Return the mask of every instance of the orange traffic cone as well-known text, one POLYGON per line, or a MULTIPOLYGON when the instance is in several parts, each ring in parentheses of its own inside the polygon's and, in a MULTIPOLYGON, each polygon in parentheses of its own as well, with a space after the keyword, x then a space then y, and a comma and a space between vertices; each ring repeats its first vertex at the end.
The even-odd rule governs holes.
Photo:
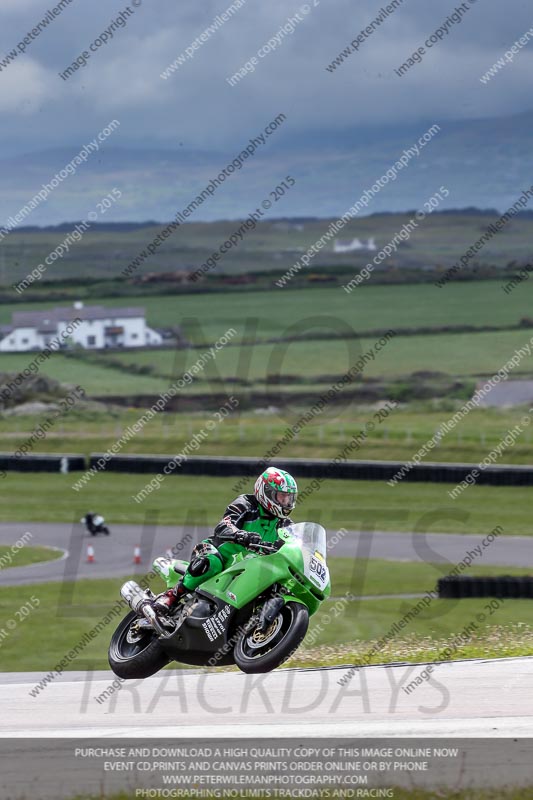
POLYGON ((92 545, 88 545, 87 550, 87 563, 94 563, 95 561, 94 552, 94 548, 92 545))
POLYGON ((136 564, 141 564, 141 551, 139 546, 135 546, 134 550, 134 554, 133 563, 136 564))

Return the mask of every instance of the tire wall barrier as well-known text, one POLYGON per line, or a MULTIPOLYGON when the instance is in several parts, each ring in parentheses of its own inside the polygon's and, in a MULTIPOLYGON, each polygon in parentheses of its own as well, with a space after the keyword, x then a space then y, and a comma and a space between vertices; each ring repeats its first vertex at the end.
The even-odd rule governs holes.
MULTIPOLYGON (((328 460, 290 459, 279 458, 270 460, 271 464, 294 473, 297 478, 310 478, 323 477, 331 479, 388 481, 403 467, 403 462, 359 461, 346 461, 336 464, 328 460)), ((181 466, 171 473, 175 475, 184 474, 189 475, 255 477, 266 466, 261 459, 238 457, 209 457, 191 456, 182 462, 181 466)), ((468 476, 475 464, 427 463, 415 466, 399 481, 447 483, 458 484, 468 476)), ((107 472, 158 474, 171 459, 171 455, 148 456, 144 455, 121 455, 110 458, 105 466, 107 472)), ((533 486, 533 468, 526 466, 492 466, 480 473, 477 484, 508 486, 533 486)), ((90 465, 94 467, 103 454, 91 454, 90 465)))
POLYGON ((451 576, 440 579, 437 585, 439 597, 444 599, 453 598, 485 598, 483 597, 533 599, 533 576, 451 576))
POLYGON ((65 473, 73 471, 81 471, 85 470, 85 456, 81 455, 68 454, 24 455, 20 457, 16 457, 12 454, 4 454, 0 453, 0 472, 4 471, 29 472, 58 472, 65 473))
MULTIPOLYGON (((403 466, 403 462, 367 461, 346 461, 337 463, 324 459, 280 459, 272 459, 269 463, 293 473, 302 479, 322 477, 328 479, 388 481, 393 478, 403 466)), ((82 454, 30 454, 17 458, 12 454, 0 453, 0 471, 37 472, 69 472, 84 471, 89 467, 94 467, 103 454, 94 452, 88 459, 82 454)), ((255 478, 266 466, 264 460, 244 457, 209 457, 191 456, 170 474, 177 476, 181 474, 210 476, 255 478)), ((398 482, 424 482, 457 484, 464 480, 475 465, 446 463, 426 463, 413 467, 398 482)), ((153 474, 161 473, 173 456, 169 455, 120 455, 109 458, 105 464, 105 472, 153 474)), ((528 466, 492 466, 481 472, 476 482, 480 485, 509 486, 533 486, 533 468, 528 466)))

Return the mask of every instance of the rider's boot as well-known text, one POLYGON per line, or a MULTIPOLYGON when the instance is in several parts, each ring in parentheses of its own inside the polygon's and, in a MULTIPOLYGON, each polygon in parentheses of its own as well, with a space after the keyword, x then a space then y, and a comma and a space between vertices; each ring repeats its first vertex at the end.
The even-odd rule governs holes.
POLYGON ((164 613, 169 613, 174 607, 178 601, 187 591, 183 584, 183 580, 180 580, 176 586, 168 590, 157 597, 155 599, 152 604, 155 610, 164 613))

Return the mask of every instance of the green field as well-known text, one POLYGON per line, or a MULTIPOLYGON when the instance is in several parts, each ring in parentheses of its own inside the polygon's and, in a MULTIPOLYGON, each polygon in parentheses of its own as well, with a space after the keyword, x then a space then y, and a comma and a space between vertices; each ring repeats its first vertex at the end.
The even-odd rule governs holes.
MULTIPOLYGON (((81 385, 89 395, 105 396, 112 394, 124 395, 137 394, 157 395, 169 387, 169 381, 164 379, 128 374, 110 369, 98 363, 89 364, 55 353, 42 370, 42 374, 66 384, 81 385)), ((3 372, 17 373, 25 368, 36 354, 8 354, 0 354, 0 364, 3 372)))
MULTIPOLYGON (((526 487, 471 486, 454 501, 446 493, 453 488, 452 484, 401 483, 392 488, 383 482, 330 480, 299 504, 293 516, 297 520, 311 519, 322 523, 331 533, 342 527, 353 530, 369 529, 396 531, 470 533, 488 534, 496 525, 501 525, 506 535, 531 535, 531 489, 526 487)), ((213 526, 219 521, 226 506, 237 494, 231 489, 240 479, 229 476, 223 478, 184 476, 169 476, 158 491, 151 493, 143 503, 137 503, 132 499, 152 476, 99 473, 78 492, 72 490, 72 484, 81 478, 81 473, 66 475, 8 473, 3 482, 3 520, 8 521, 63 522, 72 523, 93 507, 104 515, 111 526, 115 523, 143 524, 148 515, 155 516, 157 524, 213 526)), ((300 492, 312 485, 310 480, 299 480, 300 492)), ((254 483, 252 478, 249 483, 250 492, 254 483)))
MULTIPOLYGON (((501 281, 451 283, 440 289, 431 284, 413 284, 392 286, 365 284, 349 295, 340 288, 275 289, 264 291, 236 291, 210 294, 149 296, 136 298, 96 296, 86 303, 116 307, 143 305, 146 310, 148 324, 156 326, 183 325, 185 334, 198 342, 214 342, 230 325, 244 332, 244 321, 249 318, 258 320, 257 338, 278 337, 297 321, 306 319, 309 326, 320 316, 333 316, 347 324, 359 335, 378 329, 432 327, 463 325, 504 327, 518 324, 521 318, 529 314, 533 297, 533 281, 524 282, 510 295, 503 294, 501 281), (195 337, 195 325, 200 327, 195 337)), ((35 310, 51 307, 50 301, 32 303, 4 304, 0 306, 0 324, 9 323, 12 311, 35 310)), ((69 304, 55 301, 53 305, 69 304)))
MULTIPOLYGON (((260 222, 256 229, 247 233, 243 241, 220 261, 218 273, 236 274, 289 268, 299 256, 325 233, 331 220, 308 220, 297 226, 289 221, 271 221, 260 222)), ((45 276, 49 282, 89 275, 96 279, 119 277, 121 272, 160 231, 160 225, 125 231, 90 230, 69 254, 49 268, 45 276)), ((387 265, 390 269, 410 267, 420 268, 432 265, 448 267, 474 243, 497 215, 434 213, 426 218, 423 225, 412 237, 407 247, 401 247, 387 265)), ((187 223, 169 239, 137 270, 136 275, 173 270, 194 270, 233 233, 239 224, 235 219, 209 223, 187 223)), ((15 231, 2 243, 9 280, 3 275, 3 282, 11 283, 24 277, 52 251, 65 237, 65 231, 15 231)), ((513 260, 530 258, 533 223, 530 219, 513 219, 511 235, 501 234, 486 246, 480 256, 480 261, 503 266, 513 260)), ((379 248, 389 241, 409 219, 410 214, 374 215, 352 220, 343 230, 341 238, 375 236, 379 248)), ((370 253, 334 254, 331 244, 321 252, 306 272, 310 274, 325 266, 347 267, 351 265, 361 268, 369 259, 370 253)))
MULTIPOLYGON (((405 336, 394 337, 364 368, 364 379, 380 377, 397 378, 416 372, 437 370, 453 376, 492 375, 522 346, 530 343, 531 335, 530 331, 499 331, 499 332, 405 336)), ((239 377, 253 382, 254 386, 263 383, 270 375, 280 376, 283 386, 288 376, 311 379, 323 384, 348 371, 360 355, 370 351, 377 339, 362 337, 349 346, 346 340, 334 340, 295 342, 291 344, 283 358, 281 348, 271 344, 261 344, 251 348, 251 364, 249 369, 239 373, 238 364, 243 348, 227 347, 218 354, 215 364, 221 376, 227 378, 239 377)), ((174 351, 119 354, 116 358, 124 364, 151 364, 157 373, 171 375, 175 359, 174 351)), ((525 355, 517 369, 518 375, 531 377, 533 373, 533 351, 531 355, 525 355)), ((190 351, 188 366, 195 361, 195 351, 190 351)))
MULTIPOLYGON (((154 397, 166 389, 203 354, 206 348, 233 326, 238 333, 182 393, 183 398, 201 398, 203 407, 216 405, 219 397, 232 392, 256 407, 263 397, 266 405, 281 405, 295 401, 307 408, 364 354, 374 350, 374 360, 369 360, 346 391, 365 392, 376 399, 402 395, 408 382, 407 400, 418 397, 469 396, 477 380, 495 373, 519 348, 530 343, 531 328, 517 328, 533 299, 533 280, 506 297, 498 281, 451 284, 440 290, 431 285, 387 286, 365 286, 348 295, 339 288, 217 293, 188 296, 147 297, 143 301, 150 325, 159 326, 181 325, 186 338, 197 346, 179 350, 168 348, 147 352, 83 353, 71 358, 57 353, 42 367, 42 373, 63 383, 82 385, 91 397, 121 397, 141 403, 144 396, 154 397), (398 335, 376 351, 377 331, 398 330, 398 335), (451 326, 496 326, 498 331, 450 332, 451 326), (413 387, 414 375, 424 374, 424 389, 413 387)), ((24 369, 31 359, 30 353, 0 355, 1 371, 15 373, 24 369)), ((515 378, 530 378, 533 374, 533 356, 525 356, 511 375, 515 378)), ((107 305, 131 305, 129 298, 101 298, 94 300, 107 305)), ((0 306, 0 322, 8 321, 11 305, 0 306)), ((44 307, 39 304, 21 304, 20 308, 44 307)))
MULTIPOLYGON (((285 355, 280 348, 268 343, 251 347, 227 347, 218 354, 215 364, 204 371, 184 393, 211 395, 214 389, 221 394, 245 394, 251 390, 273 394, 305 390, 315 395, 328 388, 354 365, 362 353, 370 351, 376 340, 362 338, 358 343, 352 340, 350 349, 345 340, 295 342, 289 346, 285 355), (239 369, 239 361, 244 355, 250 362, 239 369), (210 385, 209 376, 219 377, 224 380, 210 385), (244 389, 235 379, 248 383, 244 389)), ((416 372, 441 372, 453 377, 478 379, 495 373, 511 358, 517 349, 529 343, 530 333, 524 330, 492 333, 410 336, 393 338, 363 370, 363 383, 356 381, 352 387, 361 389, 366 379, 381 378, 397 381, 416 372)), ((42 372, 60 382, 80 385, 92 397, 159 395, 199 358, 199 351, 188 350, 179 369, 175 369, 176 357, 174 351, 117 354, 112 359, 125 365, 149 365, 153 370, 166 378, 139 375, 104 366, 110 357, 104 355, 93 357, 89 363, 56 354, 42 372)), ((22 353, 1 355, 2 370, 12 372, 22 371, 31 359, 22 353)), ((531 379, 533 372, 533 356, 525 355, 513 377, 531 379)))
MULTIPOLYGON (((314 666, 352 664, 385 664, 402 662, 427 663, 451 660, 443 655, 447 647, 453 646, 454 639, 467 625, 492 608, 490 599, 452 601, 436 600, 425 616, 422 612, 407 625, 404 633, 396 635, 372 654, 373 645, 384 637, 417 601, 381 600, 362 601, 353 607, 349 605, 332 620, 331 603, 317 614, 307 634, 312 641, 315 627, 320 631, 311 648, 303 642, 303 650, 297 653, 289 664, 293 666, 314 666)), ((453 653, 452 659, 477 658, 498 658, 516 656, 531 656, 533 652, 533 630, 529 600, 511 600, 494 612, 488 623, 476 624, 476 630, 471 629, 472 636, 466 634, 453 653)))
MULTIPOLYGON (((459 407, 460 400, 452 404, 442 404, 442 411, 431 410, 431 403, 413 405, 395 410, 360 442, 360 448, 351 454, 351 458, 377 460, 407 460, 432 437, 442 422, 451 418, 454 407, 459 407)), ((111 412, 102 408, 99 412, 72 412, 60 419, 44 438, 36 443, 33 452, 80 453, 104 452, 116 442, 124 430, 133 425, 142 414, 142 409, 116 409, 111 412)), ((472 412, 432 450, 426 461, 478 463, 505 438, 507 432, 520 422, 524 409, 478 409, 472 412)), ((246 412, 240 415, 234 414, 215 427, 201 445, 200 454, 214 456, 238 455, 260 458, 282 438, 288 426, 299 414, 287 414, 285 422, 276 414, 261 414, 246 412)), ((327 409, 323 415, 303 429, 298 436, 282 448, 278 457, 314 458, 331 459, 338 455, 347 442, 358 434, 368 421, 375 420, 376 408, 350 406, 333 418, 327 409)), ((201 431, 213 416, 206 412, 159 415, 122 447, 121 452, 144 454, 155 453, 171 455, 180 452, 197 432, 201 431)), ((46 412, 39 416, 13 416, 0 418, 0 452, 13 452, 29 438, 38 421, 47 417, 46 412)), ((526 429, 515 445, 505 450, 499 463, 530 464, 533 430, 526 429)))
POLYGON ((0 545, 0 561, 5 558, 5 564, 2 569, 6 569, 53 560, 58 558, 62 555, 61 551, 49 547, 25 546, 13 552, 10 545, 0 545))
MULTIPOLYGON (((394 562, 381 559, 368 559, 354 560, 350 558, 327 558, 331 576, 333 598, 341 598, 348 593, 358 596, 401 594, 423 594, 436 589, 437 581, 450 571, 449 565, 423 562, 394 562)), ((531 575, 533 568, 506 567, 473 565, 460 574, 467 575, 531 575)), ((457 605, 456 601, 447 601, 440 606, 439 616, 446 607, 457 605)), ((417 603, 416 599, 406 599, 404 603, 406 608, 417 603)))

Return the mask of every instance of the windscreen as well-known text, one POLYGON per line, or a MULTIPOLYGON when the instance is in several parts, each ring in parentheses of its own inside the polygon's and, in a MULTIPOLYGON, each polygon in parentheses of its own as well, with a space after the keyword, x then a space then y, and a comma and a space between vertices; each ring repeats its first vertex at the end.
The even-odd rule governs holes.
POLYGON ((290 534, 294 538, 298 540, 303 548, 314 554, 318 552, 325 561, 326 555, 326 531, 322 526, 316 523, 308 522, 303 522, 286 526, 283 530, 290 534))

